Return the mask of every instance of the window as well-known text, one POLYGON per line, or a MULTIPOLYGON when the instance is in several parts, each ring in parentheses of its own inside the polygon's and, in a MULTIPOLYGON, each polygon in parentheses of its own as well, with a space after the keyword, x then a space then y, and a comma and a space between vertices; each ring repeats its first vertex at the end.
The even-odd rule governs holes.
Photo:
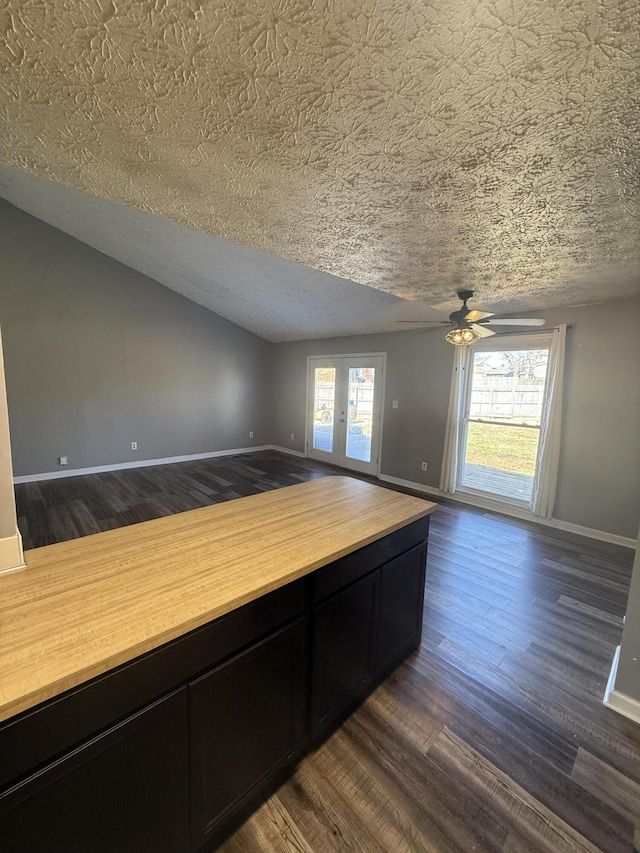
POLYGON ((493 350, 472 352, 463 414, 464 427, 461 431, 461 444, 458 488, 463 489, 487 492, 512 500, 530 502, 535 474, 549 354, 549 349, 497 349, 495 343, 493 350))
POLYGON ((511 335, 485 339, 472 347, 456 347, 440 485, 441 491, 453 493, 458 490, 492 496, 519 506, 526 505, 536 515, 551 517, 555 500, 561 441, 563 384, 566 330, 564 323, 550 331, 531 335, 511 335))

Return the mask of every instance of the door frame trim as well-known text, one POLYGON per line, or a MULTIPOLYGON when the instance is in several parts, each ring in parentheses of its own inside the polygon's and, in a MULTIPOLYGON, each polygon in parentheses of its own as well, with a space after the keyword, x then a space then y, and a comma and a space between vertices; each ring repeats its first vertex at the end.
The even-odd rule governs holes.
MULTIPOLYGON (((310 428, 309 417, 309 401, 310 385, 309 381, 310 371, 310 360, 315 359, 362 358, 382 357, 383 362, 383 377, 380 404, 380 421, 377 464, 374 476, 379 478, 381 469, 382 459, 383 434, 387 367, 387 352, 346 352, 344 353, 322 353, 307 356, 306 369, 305 414, 304 453, 305 458, 309 458, 309 435, 310 428)), ((343 470, 352 470, 347 468, 343 470)))

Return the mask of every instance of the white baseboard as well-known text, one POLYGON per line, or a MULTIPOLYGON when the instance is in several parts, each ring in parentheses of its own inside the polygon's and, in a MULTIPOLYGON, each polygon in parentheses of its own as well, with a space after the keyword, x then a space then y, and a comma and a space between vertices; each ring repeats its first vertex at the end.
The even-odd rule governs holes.
POLYGON ((204 453, 118 463, 77 469, 65 469, 60 471, 46 472, 14 477, 15 484, 47 480, 120 470, 131 469, 199 460, 218 457, 251 453, 267 450, 275 449, 287 452, 285 448, 276 448, 272 445, 265 445, 246 448, 240 448, 204 453))
POLYGON ((640 702, 630 697, 615 690, 614 689, 603 703, 612 710, 626 717, 636 723, 640 724, 640 702))
POLYGON ((306 458, 305 453, 303 452, 280 446, 274 445, 270 445, 267 449, 273 450, 281 452, 301 458, 306 458))
POLYGON ((378 478, 383 481, 398 485, 433 496, 462 503, 479 508, 501 513, 505 515, 527 521, 594 539, 634 549, 638 542, 634 539, 551 518, 543 518, 532 513, 528 510, 512 506, 499 501, 495 501, 464 493, 446 493, 434 487, 382 474, 378 478))
POLYGON ((16 530, 16 533, 8 537, 0 538, 0 574, 12 572, 26 567, 23 554, 22 539, 20 532, 16 530))
POLYGON ((615 685, 621 647, 617 646, 603 699, 603 704, 613 710, 637 723, 640 723, 640 701, 616 690, 615 685))
POLYGON ((619 661, 621 647, 619 644, 615 651, 603 699, 603 703, 607 705, 610 696, 614 689, 619 661))

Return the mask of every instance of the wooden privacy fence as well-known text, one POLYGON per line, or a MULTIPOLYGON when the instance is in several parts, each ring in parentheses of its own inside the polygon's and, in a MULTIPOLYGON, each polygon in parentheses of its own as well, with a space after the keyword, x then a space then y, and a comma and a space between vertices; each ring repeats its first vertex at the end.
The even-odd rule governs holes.
POLYGON ((499 378, 474 376, 471 400, 470 413, 471 417, 532 418, 539 418, 541 414, 544 391, 544 380, 515 380, 509 377, 499 378))

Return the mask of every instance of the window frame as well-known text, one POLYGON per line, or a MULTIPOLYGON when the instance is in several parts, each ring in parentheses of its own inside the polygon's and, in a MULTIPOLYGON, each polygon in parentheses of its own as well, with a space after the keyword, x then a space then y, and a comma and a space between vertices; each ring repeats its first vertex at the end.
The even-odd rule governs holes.
MULTIPOLYGON (((473 384, 473 365, 475 352, 493 352, 535 350, 547 350, 550 356, 553 332, 549 331, 493 336, 485 338, 468 348, 462 391, 462 399, 463 407, 460 416, 461 421, 458 438, 455 492, 493 501, 520 508, 528 508, 531 500, 510 497, 485 490, 480 490, 466 485, 461 481, 464 475, 469 424, 473 420, 469 416, 471 396, 473 384)), ((545 379, 542 408, 546 407, 549 385, 547 372, 545 379)), ((540 431, 542 427, 542 418, 540 425, 535 427, 519 426, 523 428, 534 428, 540 431)))

